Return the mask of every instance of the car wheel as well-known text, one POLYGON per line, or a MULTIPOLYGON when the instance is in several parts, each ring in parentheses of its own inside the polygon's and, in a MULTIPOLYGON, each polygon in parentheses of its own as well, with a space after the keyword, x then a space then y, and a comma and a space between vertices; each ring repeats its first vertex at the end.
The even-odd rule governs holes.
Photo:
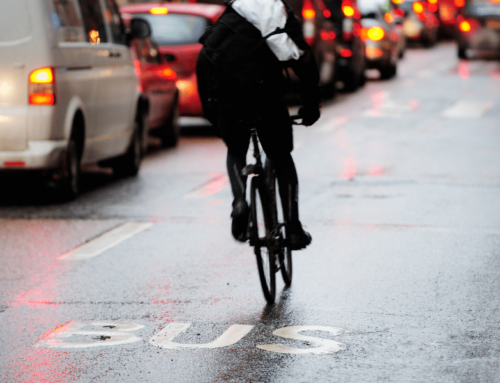
POLYGON ((111 166, 115 175, 123 177, 130 176, 134 176, 138 174, 143 155, 143 137, 141 124, 143 120, 142 117, 136 124, 130 145, 126 153, 123 155, 113 160, 111 166))
POLYGON ((161 142, 163 147, 173 147, 177 145, 180 135, 180 129, 178 121, 179 116, 178 103, 178 97, 172 107, 173 108, 168 119, 166 123, 162 126, 160 136, 161 142))
POLYGON ((328 99, 332 99, 335 97, 336 93, 336 85, 335 87, 336 82, 337 81, 333 80, 332 81, 326 84, 322 85, 322 98, 326 100, 328 99))
POLYGON ((462 46, 459 46, 458 49, 458 53, 457 51, 458 58, 463 59, 467 59, 466 48, 462 46))
POLYGON ((63 160, 62 175, 59 186, 60 195, 63 200, 72 200, 79 194, 80 188, 80 160, 78 152, 77 145, 75 138, 71 137, 65 154, 63 160))
POLYGON ((395 76, 397 72, 397 68, 396 64, 390 64, 380 69, 380 78, 383 79, 389 79, 395 76))

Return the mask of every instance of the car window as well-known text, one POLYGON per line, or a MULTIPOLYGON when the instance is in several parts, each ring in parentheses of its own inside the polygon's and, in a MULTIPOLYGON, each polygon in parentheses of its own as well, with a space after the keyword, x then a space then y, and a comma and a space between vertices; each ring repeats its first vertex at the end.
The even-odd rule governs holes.
POLYGON ((135 39, 133 44, 138 60, 143 63, 150 63, 159 64, 161 63, 159 54, 156 45, 149 39, 135 39))
POLYGON ((126 38, 124 26, 115 1, 113 0, 105 0, 106 10, 106 16, 108 23, 110 26, 112 38, 114 43, 126 45, 126 38))
POLYGON ((148 21, 152 28, 152 36, 155 42, 159 45, 172 45, 193 44, 198 42, 198 40, 204 32, 206 28, 210 23, 207 18, 200 16, 170 13, 165 15, 157 15, 143 14, 136 16, 144 19, 148 21))
POLYGON ((104 18, 101 6, 99 0, 79 0, 80 5, 82 13, 86 36, 86 41, 95 44, 103 43, 108 41, 104 22, 104 18))
POLYGON ((52 26, 56 29, 56 33, 58 41, 73 42, 77 42, 86 41, 81 18, 78 5, 75 0, 52 0, 53 10, 50 16, 52 26))

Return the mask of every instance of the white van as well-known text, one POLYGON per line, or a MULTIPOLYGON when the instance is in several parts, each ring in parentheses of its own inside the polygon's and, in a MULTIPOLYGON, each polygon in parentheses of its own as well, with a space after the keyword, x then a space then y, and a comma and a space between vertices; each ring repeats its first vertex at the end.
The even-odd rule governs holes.
POLYGON ((0 171, 43 170, 55 180, 67 198, 78 194, 80 164, 102 162, 112 167, 116 173, 127 175, 137 174, 144 150, 145 141, 144 122, 147 116, 147 101, 142 94, 129 47, 130 39, 148 37, 151 32, 148 24, 141 20, 134 20, 130 32, 125 32, 115 0, 0 0, 0 171))

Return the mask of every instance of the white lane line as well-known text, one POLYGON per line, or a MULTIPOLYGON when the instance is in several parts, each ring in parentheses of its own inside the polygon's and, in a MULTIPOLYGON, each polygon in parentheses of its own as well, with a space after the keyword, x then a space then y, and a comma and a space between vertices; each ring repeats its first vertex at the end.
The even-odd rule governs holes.
POLYGON ((442 112, 442 116, 452 118, 476 118, 480 117, 493 107, 493 102, 484 102, 462 101, 457 101, 442 112))
POLYGON ((154 223, 146 222, 126 222, 78 247, 59 257, 60 260, 71 261, 75 261, 86 260, 96 256, 135 235, 152 226, 154 223))

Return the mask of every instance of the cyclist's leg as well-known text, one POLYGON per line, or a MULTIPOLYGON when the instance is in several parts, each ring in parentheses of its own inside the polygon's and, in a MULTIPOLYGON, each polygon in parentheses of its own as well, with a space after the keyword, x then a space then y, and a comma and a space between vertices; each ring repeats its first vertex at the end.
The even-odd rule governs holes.
POLYGON ((241 241, 246 241, 246 233, 249 209, 246 200, 246 187, 247 177, 242 176, 241 172, 246 165, 246 155, 248 150, 250 138, 250 132, 247 127, 238 122, 236 116, 229 111, 226 113, 220 113, 219 118, 219 125, 222 136, 228 149, 226 162, 228 174, 234 199, 233 198, 232 223, 232 233, 234 238, 241 241))
POLYGON ((310 236, 307 232, 303 231, 299 218, 299 210, 298 205, 299 193, 298 178, 294 162, 290 152, 293 150, 293 132, 288 110, 285 105, 282 103, 266 110, 265 117, 258 126, 258 131, 259 137, 267 156, 271 159, 276 172, 285 219, 288 223, 287 229, 290 231, 289 240, 295 242, 293 248, 298 249, 303 248, 309 244, 311 240, 310 236))

